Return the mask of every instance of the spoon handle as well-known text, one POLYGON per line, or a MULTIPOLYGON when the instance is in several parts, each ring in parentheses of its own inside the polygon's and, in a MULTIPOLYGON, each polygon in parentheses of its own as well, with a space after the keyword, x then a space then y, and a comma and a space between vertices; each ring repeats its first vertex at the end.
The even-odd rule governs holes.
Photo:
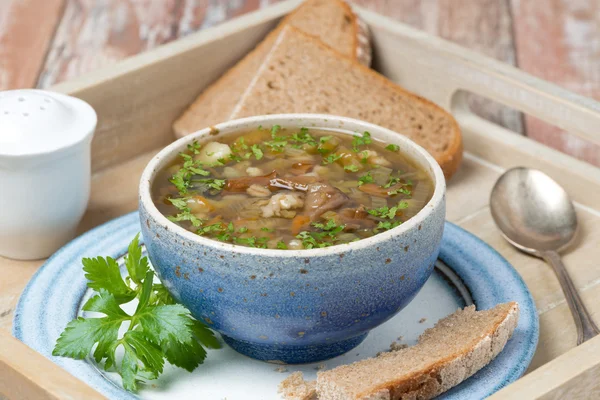
POLYGON ((582 301, 558 253, 554 251, 546 251, 541 253, 543 259, 552 266, 561 286, 574 319, 578 335, 577 344, 579 345, 600 333, 600 331, 592 319, 588 311, 582 301))

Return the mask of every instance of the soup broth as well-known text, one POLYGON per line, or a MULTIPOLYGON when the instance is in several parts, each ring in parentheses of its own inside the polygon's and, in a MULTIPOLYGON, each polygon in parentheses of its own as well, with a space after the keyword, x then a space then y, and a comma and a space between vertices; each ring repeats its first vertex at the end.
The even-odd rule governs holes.
POLYGON ((397 145, 378 142, 367 132, 354 136, 334 131, 310 129, 283 129, 276 125, 268 129, 262 127, 235 135, 218 137, 203 144, 195 142, 157 175, 153 188, 153 198, 160 212, 187 230, 208 238, 243 246, 274 249, 312 249, 347 243, 370 237, 398 226, 419 212, 432 197, 433 183, 430 177, 403 154, 397 145))

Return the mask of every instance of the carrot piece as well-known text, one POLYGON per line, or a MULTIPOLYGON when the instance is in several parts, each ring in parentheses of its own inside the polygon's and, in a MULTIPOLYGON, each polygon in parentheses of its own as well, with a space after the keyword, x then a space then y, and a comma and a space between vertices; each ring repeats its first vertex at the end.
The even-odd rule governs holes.
POLYGON ((388 192, 390 189, 383 188, 373 183, 369 183, 360 186, 357 188, 361 191, 374 196, 387 198, 388 196, 389 198, 388 192))
POLYGON ((291 233, 295 236, 299 234, 303 229, 310 221, 310 217, 303 215, 298 215, 293 218, 292 222, 291 233))

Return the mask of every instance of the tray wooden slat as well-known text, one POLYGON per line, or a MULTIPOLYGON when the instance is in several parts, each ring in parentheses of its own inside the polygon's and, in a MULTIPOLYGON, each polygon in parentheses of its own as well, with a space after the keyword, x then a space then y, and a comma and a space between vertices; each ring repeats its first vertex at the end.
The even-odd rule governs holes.
MULTIPOLYGON (((593 101, 577 96, 504 65, 363 10, 360 15, 370 24, 376 51, 376 67, 390 78, 435 101, 455 114, 464 132, 466 153, 462 167, 448 185, 448 218, 486 241, 510 261, 523 277, 533 294, 540 315, 541 329, 540 344, 527 376, 496 394, 495 398, 556 398, 579 393, 580 383, 586 383, 600 368, 600 336, 581 347, 575 348, 575 328, 558 283, 550 268, 541 261, 518 252, 504 241, 492 221, 488 205, 490 189, 503 169, 518 165, 527 165, 545 170, 568 189, 574 200, 582 227, 579 240, 564 256, 565 263, 593 316, 600 321, 600 267, 595 260, 600 259, 600 170, 550 149, 476 116, 466 107, 465 92, 472 92, 503 103, 591 140, 600 142, 600 106, 593 101)), ((80 233, 137 207, 137 184, 143 167, 157 149, 173 139, 169 124, 199 91, 260 40, 279 18, 295 6, 297 0, 255 13, 130 59, 113 67, 56 87, 60 91, 72 94, 89 101, 99 113, 99 127, 93 146, 94 171, 91 202, 80 228, 80 233)), ((0 281, 0 327, 9 329, 18 295, 42 261, 20 262, 0 258, 0 269, 6 278, 0 281)), ((4 346, 0 346, 0 372, 3 360, 11 360, 4 346)))

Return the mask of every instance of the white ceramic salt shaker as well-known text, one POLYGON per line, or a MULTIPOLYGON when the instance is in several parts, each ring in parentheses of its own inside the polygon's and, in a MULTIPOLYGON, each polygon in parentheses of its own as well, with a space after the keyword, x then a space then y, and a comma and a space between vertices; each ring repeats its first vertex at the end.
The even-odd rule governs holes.
POLYGON ((0 255, 21 260, 46 258, 75 236, 76 228, 86 209, 90 194, 91 164, 91 141, 97 122, 96 113, 89 104, 76 98, 53 92, 38 90, 14 90, 0 92, 0 255))

